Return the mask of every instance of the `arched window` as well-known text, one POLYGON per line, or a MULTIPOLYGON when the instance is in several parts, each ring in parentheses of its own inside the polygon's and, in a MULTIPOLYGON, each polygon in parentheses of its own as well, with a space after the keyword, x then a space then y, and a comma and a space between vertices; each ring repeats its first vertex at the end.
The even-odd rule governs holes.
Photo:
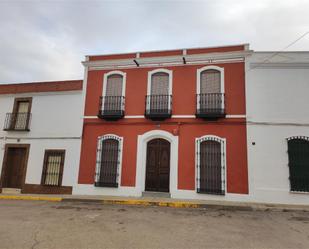
POLYGON ((207 66, 197 70, 197 114, 220 115, 224 115, 224 69, 216 66, 207 66))
POLYGON ((171 114, 172 87, 172 71, 164 69, 156 69, 148 73, 148 84, 146 100, 146 114, 162 115, 166 114, 167 115, 171 114))
POLYGON ((209 69, 201 72, 200 92, 201 94, 214 93, 221 93, 221 78, 220 80, 221 75, 220 71, 213 69, 209 69))
POLYGON ((104 75, 103 90, 103 94, 101 102, 101 110, 100 116, 107 117, 114 117, 112 116, 122 117, 124 114, 125 86, 126 78, 126 74, 120 71, 113 71, 104 75))
POLYGON ((217 194, 221 195, 225 194, 225 139, 220 138, 215 136, 205 136, 197 139, 196 147, 197 159, 197 193, 217 194))
POLYGON ((112 74, 107 77, 107 80, 105 92, 105 96, 122 96, 123 80, 123 76, 119 74, 112 74))
POLYGON ((98 138, 97 157, 96 169, 95 176, 95 186, 108 187, 118 187, 119 183, 119 178, 121 166, 122 150, 122 138, 115 135, 105 135, 98 138))
POLYGON ((309 137, 297 136, 288 138, 288 149, 289 163, 290 187, 291 191, 309 192, 309 137))
POLYGON ((151 75, 151 95, 168 95, 169 93, 169 74, 165 72, 158 72, 151 75))

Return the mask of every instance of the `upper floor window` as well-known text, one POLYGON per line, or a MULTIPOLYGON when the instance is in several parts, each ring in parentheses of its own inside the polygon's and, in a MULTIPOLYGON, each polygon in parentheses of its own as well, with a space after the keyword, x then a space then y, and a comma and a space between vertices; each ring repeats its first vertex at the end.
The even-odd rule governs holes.
POLYGON ((148 83, 146 101, 146 109, 145 116, 151 118, 167 118, 171 116, 172 94, 172 71, 164 69, 159 69, 148 72, 148 83))
POLYGON ((196 113, 197 117, 208 118, 206 117, 212 118, 216 118, 225 116, 224 93, 224 69, 216 66, 207 66, 197 70, 197 111, 196 113))
POLYGON ((197 193, 218 194, 225 194, 225 164, 226 160, 225 155, 225 139, 215 136, 203 136, 203 137, 196 139, 196 149, 197 179, 197 193))
POLYGON ((292 137, 288 138, 288 146, 289 168, 290 190, 292 191, 309 192, 309 137, 296 136, 298 137, 292 137))
POLYGON ((116 119, 120 118, 124 116, 125 93, 126 74, 120 71, 113 71, 104 75, 103 90, 103 94, 101 98, 100 105, 99 117, 110 119, 116 119))
POLYGON ((25 131, 29 131, 29 127, 31 115, 31 110, 32 98, 30 97, 28 98, 15 98, 14 103, 13 109, 12 113, 8 113, 7 112, 5 121, 4 130, 10 130, 25 131))
POLYGON ((95 186, 108 187, 118 187, 119 183, 119 177, 121 168, 122 148, 122 138, 115 135, 105 135, 98 138, 97 153, 97 159, 95 177, 95 186))

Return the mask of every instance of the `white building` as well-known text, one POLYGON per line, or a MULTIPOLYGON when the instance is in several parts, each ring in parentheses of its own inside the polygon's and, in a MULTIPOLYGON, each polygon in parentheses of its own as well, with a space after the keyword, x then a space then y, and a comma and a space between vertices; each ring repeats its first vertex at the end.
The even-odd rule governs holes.
POLYGON ((248 157, 249 177, 249 191, 250 199, 257 202, 295 204, 309 204, 309 102, 308 98, 309 88, 309 52, 255 52, 246 59, 246 96, 247 118, 248 157))
POLYGON ((2 128, 0 131, 0 171, 1 175, 0 188, 4 192, 11 192, 15 188, 15 192, 30 193, 64 193, 68 194, 72 193, 72 186, 77 182, 80 153, 80 146, 82 130, 82 113, 83 109, 82 96, 82 80, 69 81, 0 85, 0 124, 2 128))

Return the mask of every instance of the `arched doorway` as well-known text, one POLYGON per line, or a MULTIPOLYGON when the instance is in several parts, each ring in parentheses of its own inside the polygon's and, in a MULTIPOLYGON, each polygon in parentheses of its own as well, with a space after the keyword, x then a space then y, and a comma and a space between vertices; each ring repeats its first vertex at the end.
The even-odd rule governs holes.
POLYGON ((164 139, 157 138, 150 140, 147 144, 146 167, 146 173, 145 190, 148 191, 165 192, 169 192, 170 172, 170 142, 164 139))

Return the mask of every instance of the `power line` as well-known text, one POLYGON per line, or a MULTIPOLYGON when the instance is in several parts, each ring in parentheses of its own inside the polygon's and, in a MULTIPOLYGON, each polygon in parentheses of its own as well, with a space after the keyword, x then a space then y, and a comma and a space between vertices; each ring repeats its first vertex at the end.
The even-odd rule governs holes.
POLYGON ((250 68, 245 72, 249 72, 249 71, 254 69, 266 63, 271 59, 277 55, 293 45, 299 41, 307 35, 309 34, 309 31, 307 31, 295 40, 286 46, 282 48, 282 49, 274 53, 270 56, 264 59, 261 63, 256 63, 258 64, 254 67, 250 68))

